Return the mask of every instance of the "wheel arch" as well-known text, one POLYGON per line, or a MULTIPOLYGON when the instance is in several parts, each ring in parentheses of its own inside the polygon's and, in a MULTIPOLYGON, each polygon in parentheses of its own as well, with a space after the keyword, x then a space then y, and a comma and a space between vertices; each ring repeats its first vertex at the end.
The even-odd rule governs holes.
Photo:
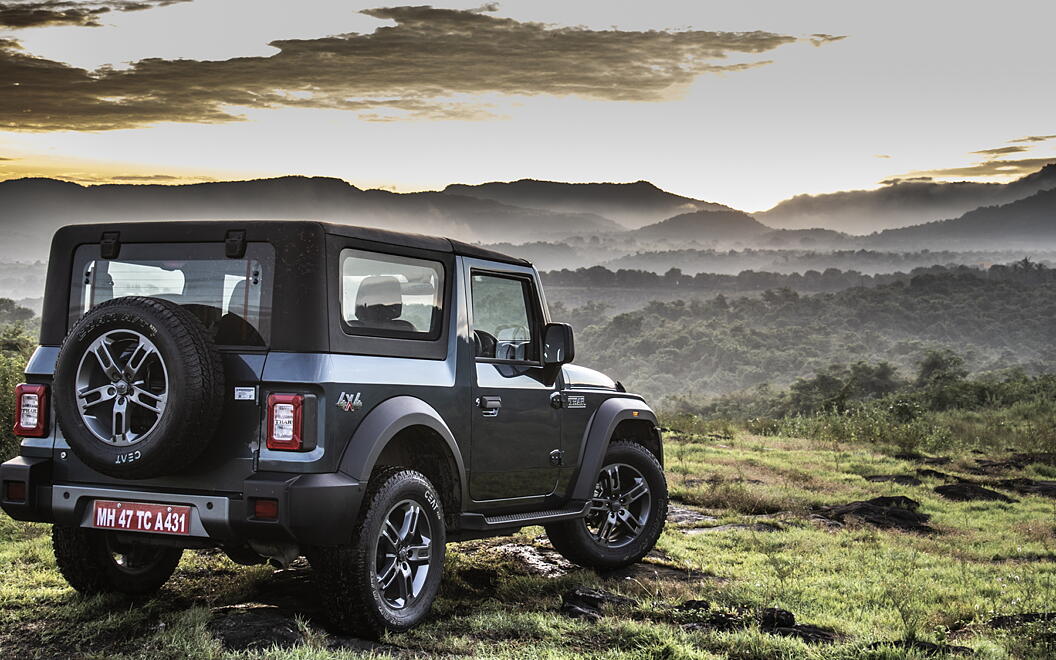
POLYGON ((572 500, 585 500, 590 498, 608 446, 613 440, 624 439, 639 443, 656 456, 657 460, 663 465, 663 453, 656 415, 642 400, 620 397, 607 399, 596 410, 587 426, 582 443, 580 469, 575 479, 572 494, 572 500))
POLYGON ((409 396, 397 396, 384 401, 369 412, 353 434, 341 460, 340 471, 364 483, 368 482, 377 467, 385 465, 402 465, 422 472, 436 487, 445 506, 445 514, 451 515, 459 513, 463 502, 467 502, 465 466, 457 443, 450 429, 436 410, 420 399, 409 396))

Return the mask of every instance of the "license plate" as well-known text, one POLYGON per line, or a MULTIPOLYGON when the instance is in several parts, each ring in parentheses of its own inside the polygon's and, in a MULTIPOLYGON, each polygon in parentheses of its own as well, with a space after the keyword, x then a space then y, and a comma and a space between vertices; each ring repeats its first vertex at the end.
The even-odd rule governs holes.
POLYGON ((186 535, 190 533, 191 506, 130 502, 95 500, 91 526, 96 528, 169 534, 186 535))

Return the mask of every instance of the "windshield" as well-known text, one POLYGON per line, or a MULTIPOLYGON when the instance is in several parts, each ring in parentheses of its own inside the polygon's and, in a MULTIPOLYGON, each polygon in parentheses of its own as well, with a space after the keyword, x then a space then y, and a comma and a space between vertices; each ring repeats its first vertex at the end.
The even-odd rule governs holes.
POLYGON ((126 296, 156 297, 177 303, 200 320, 218 345, 265 347, 269 338, 273 249, 267 243, 249 243, 243 259, 225 258, 223 244, 203 243, 199 244, 126 244, 121 246, 119 258, 110 260, 99 258, 99 245, 82 245, 75 254, 71 301, 71 327, 87 310, 104 301, 126 296))

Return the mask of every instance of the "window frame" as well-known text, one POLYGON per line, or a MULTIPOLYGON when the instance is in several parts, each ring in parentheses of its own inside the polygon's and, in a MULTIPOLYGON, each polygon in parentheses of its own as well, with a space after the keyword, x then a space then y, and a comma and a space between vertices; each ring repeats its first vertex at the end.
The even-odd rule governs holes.
POLYGON ((529 273, 510 271, 472 266, 469 270, 468 289, 468 322, 470 343, 474 343, 475 308, 473 296, 473 278, 478 275, 489 276, 518 281, 522 284, 522 291, 525 295, 525 307, 532 334, 532 347, 536 360, 515 360, 477 356, 474 350, 474 359, 476 363, 543 366, 541 354, 541 335, 544 319, 541 308, 541 300, 539 296, 535 277, 529 273))
MULTIPOLYGON (((70 263, 71 272, 68 281, 68 298, 66 306, 67 333, 91 308, 83 304, 84 287, 90 283, 84 281, 88 262, 118 262, 144 260, 184 259, 192 261, 197 259, 185 257, 187 251, 198 250, 197 260, 218 261, 227 259, 224 243, 208 241, 160 241, 156 242, 131 242, 122 244, 120 256, 112 259, 104 258, 101 253, 101 245, 97 243, 80 243, 74 249, 70 263), (129 250, 172 251, 178 252, 174 257, 162 257, 129 255, 129 250)), ((269 241, 252 241, 246 243, 246 252, 239 260, 256 260, 263 269, 259 326, 253 326, 262 338, 262 344, 243 344, 217 343, 217 348, 222 351, 234 351, 246 353, 269 351, 272 347, 275 295, 275 290, 278 277, 276 251, 269 241)))
MULTIPOLYGON (((436 341, 443 333, 444 320, 447 309, 445 292, 447 287, 448 270, 442 261, 418 256, 401 255, 352 247, 342 247, 338 254, 338 315, 342 328, 346 335, 358 337, 370 337, 396 339, 419 342, 426 341, 436 341), (427 332, 415 332, 377 328, 352 326, 346 318, 344 294, 344 264, 349 252, 358 253, 366 258, 378 257, 374 261, 401 264, 400 260, 424 262, 430 265, 435 265, 439 276, 437 300, 440 306, 439 310, 434 309, 431 316, 430 327, 427 332)), ((430 266, 415 266, 424 269, 430 266)), ((402 265, 414 266, 414 264, 406 263, 402 265)))
POLYGON ((327 233, 325 241, 326 262, 325 279, 329 336, 329 349, 330 353, 437 360, 446 360, 450 351, 452 309, 454 305, 453 293, 456 277, 454 253, 450 253, 383 243, 331 233, 327 233), (440 263, 443 270, 443 286, 440 328, 439 336, 434 339, 414 339, 346 333, 343 320, 341 279, 343 275, 341 253, 346 248, 376 254, 418 259, 440 263))

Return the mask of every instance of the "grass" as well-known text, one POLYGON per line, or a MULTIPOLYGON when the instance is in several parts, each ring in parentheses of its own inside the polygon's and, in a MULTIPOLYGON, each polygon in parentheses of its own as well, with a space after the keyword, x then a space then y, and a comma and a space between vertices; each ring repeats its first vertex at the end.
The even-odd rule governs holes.
MULTIPOLYGON (((265 567, 238 567, 219 554, 187 553, 176 575, 158 596, 143 602, 77 596, 54 570, 47 527, 0 518, 0 657, 265 658, 283 659, 439 655, 509 658, 815 658, 924 658, 923 652, 874 644, 909 639, 968 646, 981 658, 1043 658, 1056 656, 1056 624, 1034 624, 1000 631, 986 624, 995 615, 1056 610, 1056 501, 1018 494, 1016 504, 947 502, 930 489, 943 482, 932 479, 917 487, 865 481, 865 474, 911 474, 916 466, 864 445, 751 435, 741 431, 668 439, 668 472, 674 506, 696 508, 716 519, 696 525, 746 525, 721 532, 687 533, 685 525, 669 525, 646 564, 627 576, 606 578, 582 569, 546 578, 501 548, 510 542, 545 548, 540 528, 528 528, 514 537, 450 545, 444 588, 429 621, 409 633, 389 636, 381 649, 344 648, 318 624, 304 569, 277 572, 265 567), (290 649, 271 648, 237 653, 225 651, 207 627, 216 607, 258 602, 303 607, 305 642, 290 649), (884 531, 853 523, 836 530, 810 519, 810 507, 881 496, 902 494, 917 500, 938 531, 929 535, 884 531), (685 627, 710 613, 674 609, 690 598, 710 602, 710 612, 754 613, 769 606, 787 609, 801 622, 833 629, 841 638, 834 644, 812 644, 767 633, 756 624, 726 632, 685 627), (596 624, 566 617, 559 612, 561 594, 577 585, 600 588, 633 598, 637 604, 613 609, 596 624), (762 521, 775 522, 779 531, 761 532, 748 525, 762 521)), ((981 456, 965 453, 940 470, 961 474, 981 456)), ((1036 464, 1008 475, 1053 478, 1053 466, 1036 464)))

